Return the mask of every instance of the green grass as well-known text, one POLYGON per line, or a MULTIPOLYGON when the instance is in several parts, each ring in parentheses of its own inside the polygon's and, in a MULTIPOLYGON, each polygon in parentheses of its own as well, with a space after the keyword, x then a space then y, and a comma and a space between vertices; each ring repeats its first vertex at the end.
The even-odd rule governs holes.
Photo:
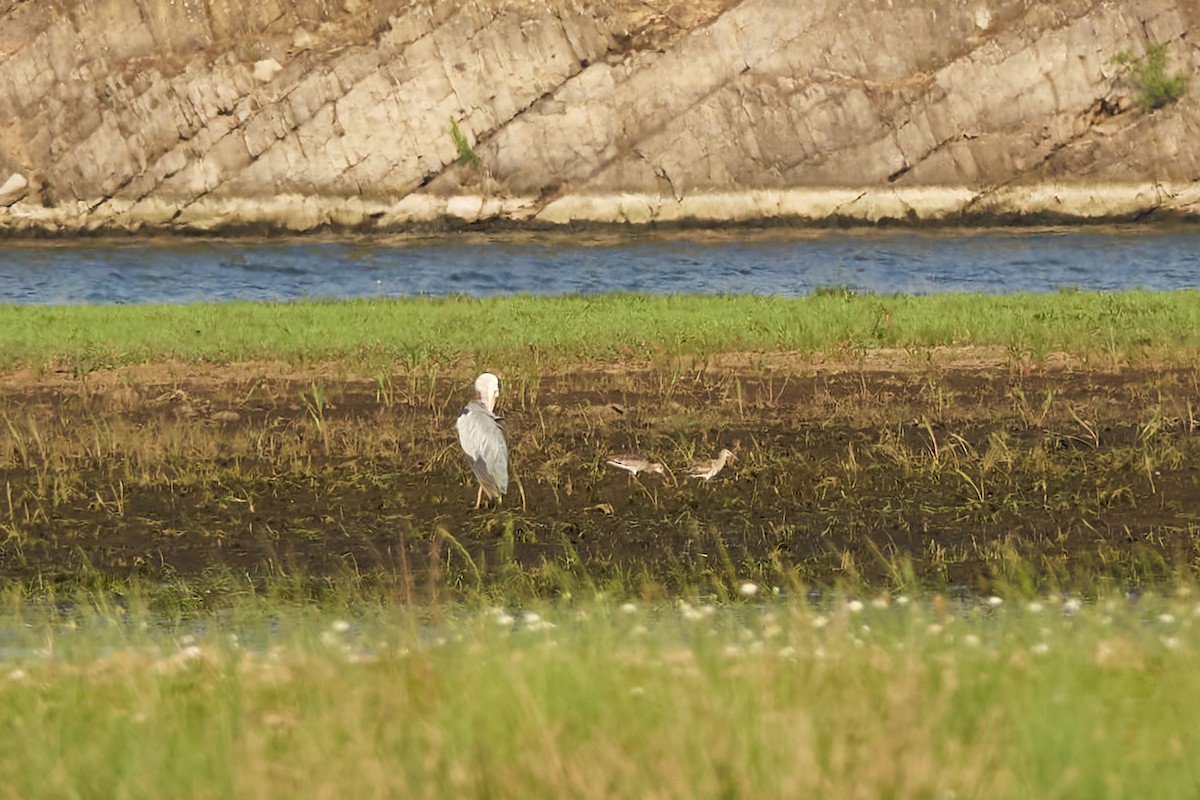
POLYGON ((1177 101, 1186 93, 1190 77, 1185 73, 1177 73, 1170 76, 1166 75, 1167 52, 1166 43, 1149 43, 1143 56, 1135 56, 1131 50, 1123 50, 1113 56, 1112 62, 1127 69, 1131 76, 1133 85, 1138 93, 1137 102, 1142 109, 1150 111, 1177 101))
POLYGON ((457 156, 455 163, 461 166, 465 166, 477 171, 481 169, 481 161, 475 152, 465 134, 462 133, 457 121, 451 118, 451 135, 455 145, 457 156))
POLYGON ((891 296, 827 292, 804 298, 737 296, 652 296, 623 294, 545 298, 523 296, 476 300, 464 298, 281 303, 244 303, 143 306, 0 306, 0 368, 66 364, 80 374, 104 367, 172 359, 194 362, 232 362, 272 358, 300 364, 336 360, 358 365, 448 363, 476 360, 497 364, 573 358, 624 359, 657 355, 707 355, 730 350, 750 351, 909 348, 951 345, 997 346, 1036 356, 1055 351, 1122 358, 1147 349, 1172 353, 1200 348, 1200 293, 1189 290, 1167 293, 1136 291, 1119 293, 1061 292, 1056 294, 891 296))
POLYGON ((0 794, 13 797, 823 797, 1190 797, 1199 778, 1195 712, 1188 700, 1200 691, 1196 601, 1183 596, 1112 597, 1082 604, 1050 596, 1034 603, 828 599, 820 606, 773 597, 764 586, 756 595, 713 606, 702 598, 658 607, 592 597, 529 609, 404 609, 386 604, 350 605, 341 613, 248 598, 219 616, 161 618, 111 605, 37 606, 10 600, 0 619, 0 794))

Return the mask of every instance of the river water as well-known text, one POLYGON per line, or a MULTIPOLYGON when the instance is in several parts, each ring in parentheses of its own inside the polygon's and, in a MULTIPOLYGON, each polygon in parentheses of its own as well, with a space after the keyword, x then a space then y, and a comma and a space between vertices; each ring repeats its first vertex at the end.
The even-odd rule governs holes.
POLYGON ((0 303, 45 304, 173 303, 212 300, 284 301, 305 298, 395 297, 429 295, 569 294, 625 291, 652 293, 739 293, 803 295, 825 287, 847 287, 860 292, 895 293, 1054 291, 1063 288, 1109 291, 1140 287, 1167 290, 1200 286, 1200 230, 1078 229, 1062 230, 913 233, 909 232, 746 232, 609 235, 469 235, 398 239, 322 239, 203 241, 178 239, 73 240, 69 243, 6 243, 0 250, 0 303))

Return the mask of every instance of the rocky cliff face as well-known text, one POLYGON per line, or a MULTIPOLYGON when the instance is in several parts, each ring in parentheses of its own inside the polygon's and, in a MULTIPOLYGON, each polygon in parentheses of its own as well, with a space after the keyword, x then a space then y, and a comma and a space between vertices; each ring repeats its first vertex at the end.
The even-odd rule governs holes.
POLYGON ((1151 112, 1138 108, 1138 89, 1112 56, 1165 43, 1169 74, 1191 75, 1200 61, 1200 3, 1188 0, 553 0, 0 0, 0 199, 0 231, 313 229, 329 225, 371 229, 486 221, 555 225, 574 222, 931 221, 1111 219, 1200 216, 1200 80, 1191 80, 1182 99, 1151 112), (451 132, 455 122, 479 161, 464 164, 451 132))

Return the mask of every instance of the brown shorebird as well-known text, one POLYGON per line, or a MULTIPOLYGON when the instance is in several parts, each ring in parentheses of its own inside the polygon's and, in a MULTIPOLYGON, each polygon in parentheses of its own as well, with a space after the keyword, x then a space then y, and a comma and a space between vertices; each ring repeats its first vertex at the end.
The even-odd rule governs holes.
POLYGON ((715 459, 702 460, 692 465, 688 471, 687 476, 707 481, 717 475, 724 467, 728 461, 736 458, 733 452, 728 449, 723 448, 715 459))
POLYGON ((610 456, 606 462, 611 465, 627 471, 634 476, 642 472, 666 475, 662 464, 651 461, 642 454, 626 453, 610 456))

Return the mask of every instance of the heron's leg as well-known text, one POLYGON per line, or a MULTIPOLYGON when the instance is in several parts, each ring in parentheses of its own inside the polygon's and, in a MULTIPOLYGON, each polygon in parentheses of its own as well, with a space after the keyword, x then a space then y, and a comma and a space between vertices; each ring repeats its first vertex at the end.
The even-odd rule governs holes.
POLYGON ((477 500, 474 508, 478 510, 481 506, 483 494, 483 488, 482 483, 479 487, 477 494, 477 500))

